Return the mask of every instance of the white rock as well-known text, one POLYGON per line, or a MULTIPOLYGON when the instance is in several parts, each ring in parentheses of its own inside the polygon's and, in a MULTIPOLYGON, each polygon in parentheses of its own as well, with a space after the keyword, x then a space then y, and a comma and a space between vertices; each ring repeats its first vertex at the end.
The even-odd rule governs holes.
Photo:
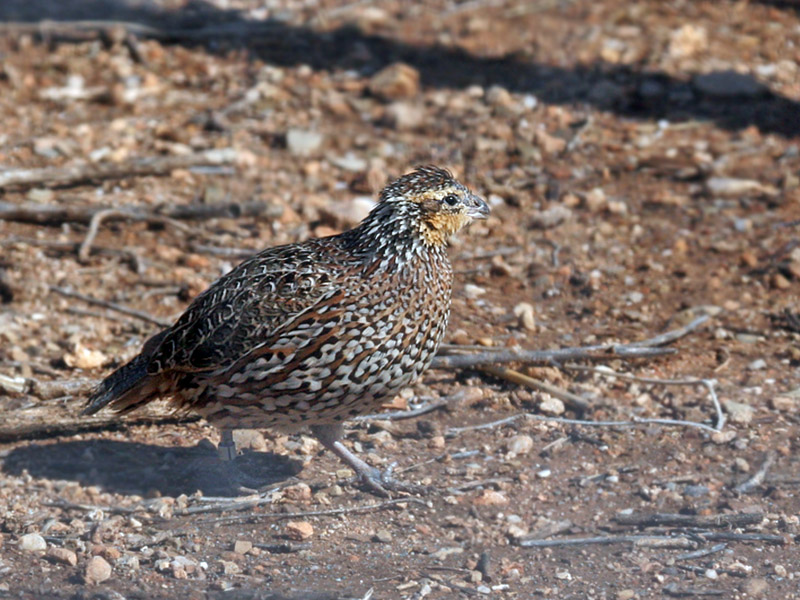
POLYGON ((517 435, 510 438, 507 443, 507 448, 508 452, 517 455, 521 455, 529 453, 534 448, 534 441, 529 435, 517 435))
POLYGON ((287 131, 286 138, 287 148, 292 155, 297 156, 306 156, 318 150, 324 141, 324 136, 320 133, 315 131, 311 131, 293 128, 287 131))
POLYGON ((712 195, 718 197, 728 197, 751 196, 755 195, 762 196, 775 196, 779 192, 773 187, 762 183, 756 180, 727 177, 711 177, 706 182, 706 189, 712 195))
POLYGON ((513 310, 514 314, 519 320, 521 325, 527 330, 532 331, 536 331, 536 324, 534 308, 531 304, 523 302, 516 305, 513 310))
POLYGON ((731 422, 744 425, 748 424, 752 421, 754 414, 754 409, 750 405, 730 400, 724 400, 722 403, 729 416, 731 422))
POLYGON ((486 293, 485 289, 473 284, 468 283, 464 287, 464 293, 467 297, 471 299, 475 299, 486 293))
POLYGON ((417 105, 409 102, 398 101, 393 103, 386 107, 384 114, 384 121, 391 127, 398 130, 413 130, 423 125, 426 116, 423 107, 417 105))
POLYGON ((92 369, 100 367, 107 361, 107 357, 100 350, 93 350, 79 344, 75 348, 74 352, 65 354, 63 358, 65 363, 71 367, 81 369, 92 369))
POLYGON ((669 55, 673 58, 681 58, 690 57, 708 48, 708 39, 707 30, 703 27, 688 23, 671 32, 668 50, 669 55))
POLYGON ((46 550, 47 546, 46 542, 42 536, 36 533, 30 533, 22 536, 19 540, 19 549, 28 552, 41 552, 46 550))
POLYGON ((543 394, 543 398, 539 405, 539 409, 542 413, 550 415, 562 415, 565 411, 565 405, 560 399, 552 397, 548 394, 543 394))

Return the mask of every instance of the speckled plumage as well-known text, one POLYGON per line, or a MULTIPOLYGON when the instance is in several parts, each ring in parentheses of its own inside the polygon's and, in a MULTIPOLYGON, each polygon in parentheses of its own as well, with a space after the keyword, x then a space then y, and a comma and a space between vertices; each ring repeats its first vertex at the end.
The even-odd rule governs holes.
POLYGON ((276 428, 290 431, 306 425, 336 424, 352 416, 375 410, 383 399, 415 380, 429 365, 445 332, 450 310, 452 271, 446 252, 446 239, 474 218, 485 218, 489 207, 443 169, 424 166, 388 185, 381 193, 379 202, 360 226, 339 235, 268 249, 244 261, 197 297, 174 325, 148 340, 141 354, 104 380, 89 401, 86 413, 92 414, 108 404, 121 411, 130 411, 158 397, 170 397, 177 407, 193 410, 221 428, 276 428))

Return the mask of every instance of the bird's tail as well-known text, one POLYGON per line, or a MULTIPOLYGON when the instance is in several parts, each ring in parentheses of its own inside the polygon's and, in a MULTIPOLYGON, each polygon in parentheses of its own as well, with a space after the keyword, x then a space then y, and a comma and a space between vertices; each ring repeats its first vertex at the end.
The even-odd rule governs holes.
POLYGON ((127 412, 148 401, 153 394, 153 382, 147 371, 148 358, 140 354, 107 377, 99 384, 90 397, 82 414, 87 415, 94 414, 111 403, 119 412, 127 412))

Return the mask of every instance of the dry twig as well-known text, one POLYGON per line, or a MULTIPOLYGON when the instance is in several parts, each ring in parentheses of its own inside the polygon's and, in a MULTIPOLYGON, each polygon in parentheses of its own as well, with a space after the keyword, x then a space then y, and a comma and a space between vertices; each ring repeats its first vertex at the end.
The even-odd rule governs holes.
POLYGON ((91 389, 97 384, 97 380, 85 379, 77 379, 50 381, 40 381, 34 378, 20 377, 14 377, 0 374, 0 390, 6 393, 29 394, 45 400, 83 394, 91 389))
POLYGON ((480 370, 495 376, 512 382, 530 387, 547 393, 554 397, 561 399, 567 406, 579 412, 584 412, 589 410, 590 406, 589 402, 580 396, 553 386, 545 382, 535 379, 517 371, 505 367, 497 366, 485 366, 480 368, 480 370))
POLYGON ((83 433, 90 433, 108 431, 127 430, 138 425, 153 426, 190 423, 199 421, 201 417, 194 415, 185 416, 143 417, 132 419, 121 419, 117 417, 102 419, 88 419, 56 423, 38 423, 16 427, 0 428, 0 443, 9 443, 27 440, 38 440, 59 437, 68 437, 83 433))
POLYGON ((120 305, 112 302, 99 299, 83 294, 55 286, 50 286, 50 290, 64 297, 78 299, 88 303, 96 305, 152 323, 161 327, 167 327, 171 325, 171 322, 159 319, 141 311, 120 305))
POLYGON ((734 488, 736 492, 744 494, 749 493, 762 484, 768 471, 774 463, 776 458, 776 455, 774 451, 768 451, 765 456, 761 466, 759 468, 752 476, 738 485, 734 488))
MULTIPOLYGON (((715 387, 717 382, 713 379, 662 379, 618 373, 607 367, 590 367, 575 365, 566 365, 563 369, 582 371, 591 371, 605 376, 658 385, 691 386, 702 386, 706 388, 715 410, 716 416, 716 425, 712 428, 695 422, 694 426, 702 426, 701 428, 721 431, 727 421, 717 396, 715 387)), ((648 422, 656 424, 677 425, 685 425, 690 422, 668 419, 643 419, 638 422, 648 422)))
POLYGON ((710 318, 704 314, 685 326, 642 341, 624 344, 605 344, 589 346, 564 348, 550 351, 539 351, 516 349, 505 349, 501 351, 490 351, 478 354, 460 354, 435 357, 432 364, 433 368, 472 368, 514 362, 550 364, 567 360, 607 360, 611 358, 650 358, 667 354, 673 354, 675 350, 655 347, 670 343, 687 335, 695 330, 710 318))
POLYGON ((245 522, 252 523, 270 519, 279 520, 301 518, 305 518, 317 516, 331 516, 367 512, 375 510, 379 510, 399 504, 406 503, 413 503, 426 505, 426 501, 422 499, 413 497, 405 497, 392 499, 382 502, 364 505, 325 510, 288 513, 265 513, 252 515, 223 517, 215 519, 198 521, 194 524, 207 523, 226 523, 245 522))
POLYGON ((765 516, 760 513, 723 514, 711 515, 691 515, 667 513, 641 514, 633 514, 618 514, 612 520, 624 526, 644 527, 664 526, 677 527, 699 527, 703 528, 716 527, 741 527, 760 523, 765 516))
POLYGON ((604 545, 624 543, 629 543, 638 547, 661 548, 672 548, 683 549, 695 547, 695 542, 684 536, 623 535, 604 536, 548 540, 521 538, 517 541, 518 545, 524 547, 535 547, 539 548, 590 545, 604 545))
POLYGON ((0 189, 12 187, 27 187, 50 184, 63 186, 74 185, 89 181, 97 181, 111 179, 122 179, 134 176, 170 174, 173 170, 210 165, 221 165, 232 164, 236 161, 238 154, 234 148, 208 150, 195 154, 172 156, 160 156, 141 159, 122 164, 104 163, 77 164, 72 166, 31 169, 10 169, 0 172, 0 189))

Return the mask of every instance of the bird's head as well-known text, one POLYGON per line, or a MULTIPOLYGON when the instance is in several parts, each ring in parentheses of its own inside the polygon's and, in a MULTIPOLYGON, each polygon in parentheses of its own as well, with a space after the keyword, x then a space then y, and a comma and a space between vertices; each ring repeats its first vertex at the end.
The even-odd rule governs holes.
POLYGON ((435 166, 423 166, 410 173, 402 176, 385 187, 380 194, 380 202, 385 205, 389 204, 394 205, 397 213, 408 215, 413 219, 423 242, 430 245, 444 245, 451 236, 475 219, 486 219, 491 211, 485 201, 455 179, 449 171, 435 166))

